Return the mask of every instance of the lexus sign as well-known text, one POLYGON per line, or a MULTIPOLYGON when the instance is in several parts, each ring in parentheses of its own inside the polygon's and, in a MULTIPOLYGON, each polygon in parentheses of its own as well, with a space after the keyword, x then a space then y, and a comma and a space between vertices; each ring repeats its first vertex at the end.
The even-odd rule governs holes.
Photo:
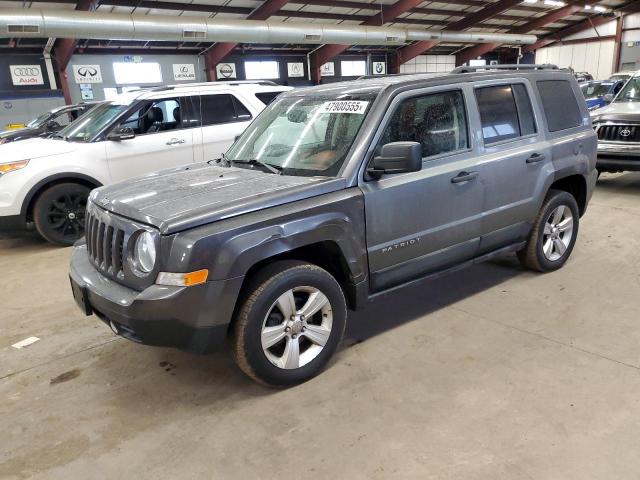
POLYGON ((44 83, 41 67, 38 65, 9 65, 10 69, 13 85, 17 86, 32 85, 43 85, 44 83))
POLYGON ((73 70, 75 83, 80 84, 99 83, 103 83, 101 72, 100 65, 73 65, 73 70))

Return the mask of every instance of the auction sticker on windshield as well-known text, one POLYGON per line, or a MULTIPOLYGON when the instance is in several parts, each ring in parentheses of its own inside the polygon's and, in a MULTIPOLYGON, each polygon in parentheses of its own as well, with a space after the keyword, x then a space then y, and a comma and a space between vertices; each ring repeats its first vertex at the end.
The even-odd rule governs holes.
POLYGON ((339 113, 364 114, 369 102, 367 101, 333 101, 329 102, 325 102, 320 109, 320 113, 339 113))

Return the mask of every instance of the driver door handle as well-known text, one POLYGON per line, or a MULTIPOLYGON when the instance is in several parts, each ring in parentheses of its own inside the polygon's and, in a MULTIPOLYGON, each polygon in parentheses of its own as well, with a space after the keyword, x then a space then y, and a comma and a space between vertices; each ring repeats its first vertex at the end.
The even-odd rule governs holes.
POLYGON ((541 161, 545 160, 545 155, 536 153, 535 153, 526 159, 526 163, 530 164, 533 163, 537 163, 541 161))
POLYGON ((184 139, 173 138, 167 142, 166 141, 166 145, 171 145, 182 144, 186 143, 184 139))
POLYGON ((451 182, 455 184, 470 181, 475 179, 478 177, 479 173, 478 171, 473 171, 469 172, 463 171, 456 176, 451 179, 451 182))

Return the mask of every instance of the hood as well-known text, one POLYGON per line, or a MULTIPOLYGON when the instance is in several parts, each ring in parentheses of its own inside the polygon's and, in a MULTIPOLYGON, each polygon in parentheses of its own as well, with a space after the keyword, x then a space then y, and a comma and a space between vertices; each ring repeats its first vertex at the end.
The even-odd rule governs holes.
POLYGON ((255 169, 213 166, 204 163, 159 172, 94 190, 91 197, 93 203, 105 209, 133 220, 155 226, 164 234, 173 233, 242 214, 299 200, 345 188, 346 182, 341 178, 288 176, 271 174, 255 169))
POLYGON ((8 130, 0 132, 0 141, 6 139, 15 140, 36 137, 42 134, 44 130, 26 127, 22 128, 13 130, 8 130))
POLYGON ((32 138, 23 140, 19 142, 11 142, 6 144, 0 145, 0 161, 4 162, 17 161, 27 159, 34 159, 44 157, 64 154, 72 151, 77 147, 71 142, 67 142, 61 139, 32 138))
POLYGON ((640 122, 640 102, 614 102, 593 112, 591 116, 593 122, 606 121, 610 120, 629 121, 640 122))

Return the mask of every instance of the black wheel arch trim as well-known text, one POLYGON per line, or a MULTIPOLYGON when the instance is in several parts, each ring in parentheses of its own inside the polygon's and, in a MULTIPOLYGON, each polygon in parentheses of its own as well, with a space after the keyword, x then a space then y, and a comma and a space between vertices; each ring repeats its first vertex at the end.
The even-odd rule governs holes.
POLYGON ((40 181, 29 190, 23 202, 20 215, 25 221, 30 213, 30 209, 37 194, 39 192, 47 185, 53 183, 62 183, 65 181, 69 181, 73 183, 74 180, 80 180, 97 188, 103 185, 101 182, 90 176, 79 173, 58 173, 45 178, 40 181))

